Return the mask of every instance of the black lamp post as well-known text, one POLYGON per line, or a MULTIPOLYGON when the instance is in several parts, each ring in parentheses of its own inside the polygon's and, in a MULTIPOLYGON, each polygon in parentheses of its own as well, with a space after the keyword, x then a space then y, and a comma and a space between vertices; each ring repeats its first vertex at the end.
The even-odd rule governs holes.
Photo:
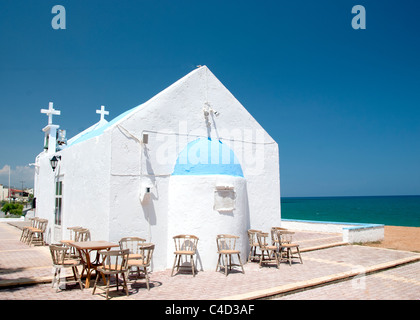
POLYGON ((54 172, 58 164, 58 161, 61 160, 61 156, 55 156, 54 154, 53 158, 50 159, 51 166, 54 172))

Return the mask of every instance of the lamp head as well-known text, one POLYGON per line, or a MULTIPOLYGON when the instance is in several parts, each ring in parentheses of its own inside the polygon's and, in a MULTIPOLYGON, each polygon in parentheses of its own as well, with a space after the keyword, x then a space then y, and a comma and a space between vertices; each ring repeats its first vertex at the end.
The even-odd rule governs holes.
POLYGON ((61 156, 56 156, 54 155, 50 160, 51 166, 54 172, 58 164, 58 161, 61 160, 61 156))

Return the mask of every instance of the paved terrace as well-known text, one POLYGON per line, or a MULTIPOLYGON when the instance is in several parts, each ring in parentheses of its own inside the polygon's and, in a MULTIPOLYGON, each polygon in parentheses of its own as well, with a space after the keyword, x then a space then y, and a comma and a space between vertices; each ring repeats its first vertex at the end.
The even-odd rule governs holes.
MULTIPOLYGON (((191 274, 179 273, 171 278, 170 270, 151 272, 151 290, 147 290, 143 279, 129 281, 129 296, 111 289, 110 296, 112 300, 202 300, 225 299, 233 300, 266 299, 377 299, 420 300, 420 254, 412 252, 384 249, 355 245, 346 245, 341 243, 341 234, 306 232, 297 231, 294 238, 301 246, 303 265, 297 261, 290 266, 283 262, 278 270, 274 265, 261 268, 255 262, 245 264, 245 274, 233 271, 226 277, 223 273, 212 270, 201 271, 193 278, 191 274)), ((21 232, 19 228, 6 223, 0 223, 0 300, 105 300, 100 289, 92 296, 92 286, 82 291, 76 285, 70 284, 57 293, 51 286, 53 271, 48 247, 31 247, 19 241, 21 232)))

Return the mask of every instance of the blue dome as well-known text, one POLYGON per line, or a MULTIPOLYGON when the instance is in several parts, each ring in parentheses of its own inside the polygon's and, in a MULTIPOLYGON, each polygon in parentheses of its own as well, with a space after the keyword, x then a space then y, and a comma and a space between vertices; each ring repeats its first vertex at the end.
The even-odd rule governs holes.
POLYGON ((209 138, 200 138, 191 142, 180 152, 172 175, 226 175, 243 177, 243 173, 239 162, 231 149, 220 141, 218 140, 212 140, 209 138))

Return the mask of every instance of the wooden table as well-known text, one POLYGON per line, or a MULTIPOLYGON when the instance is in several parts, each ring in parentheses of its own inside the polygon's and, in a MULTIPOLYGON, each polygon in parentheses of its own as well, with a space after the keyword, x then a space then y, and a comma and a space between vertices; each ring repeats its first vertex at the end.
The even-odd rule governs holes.
POLYGON ((60 243, 64 244, 64 245, 68 246, 71 244, 69 243, 73 243, 76 241, 72 240, 61 240, 60 243))
POLYGON ((87 274, 85 287, 89 289, 90 283, 90 279, 92 270, 96 270, 97 266, 100 265, 99 256, 99 250, 109 250, 113 247, 119 247, 118 244, 105 241, 92 241, 76 242, 68 242, 68 245, 74 247, 79 251, 84 267, 87 271, 87 274), (95 260, 92 263, 90 255, 91 251, 97 251, 95 260))

